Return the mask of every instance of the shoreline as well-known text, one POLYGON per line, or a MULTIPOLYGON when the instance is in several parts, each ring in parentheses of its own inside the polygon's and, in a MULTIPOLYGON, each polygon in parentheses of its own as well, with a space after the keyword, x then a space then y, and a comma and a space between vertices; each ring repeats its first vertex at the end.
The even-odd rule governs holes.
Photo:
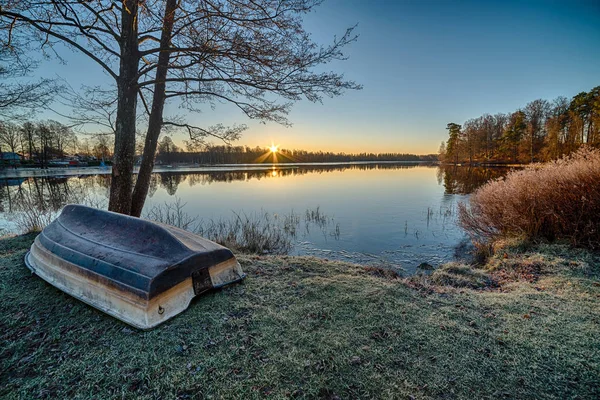
POLYGON ((450 162, 439 162, 439 165, 448 166, 472 167, 493 168, 523 168, 532 163, 519 163, 509 162, 505 163, 501 162, 471 162, 473 163, 465 162, 454 163, 450 162))
MULTIPOLYGON (((172 166, 156 165, 152 173, 160 173, 177 172, 181 173, 206 172, 232 172, 255 171, 265 171, 275 169, 290 169, 301 168, 304 166, 316 166, 330 167, 349 165, 375 165, 380 164, 391 165, 395 164, 404 165, 438 165, 438 162, 422 161, 357 161, 351 162, 311 163, 285 163, 245 164, 184 164, 172 166)), ((34 168, 0 169, 0 179, 10 179, 36 177, 73 176, 104 175, 110 175, 112 172, 112 166, 101 167, 96 166, 92 167, 71 167, 67 168, 53 167, 46 169, 34 168)), ((134 174, 138 174, 139 167, 137 164, 134 168, 134 174)))

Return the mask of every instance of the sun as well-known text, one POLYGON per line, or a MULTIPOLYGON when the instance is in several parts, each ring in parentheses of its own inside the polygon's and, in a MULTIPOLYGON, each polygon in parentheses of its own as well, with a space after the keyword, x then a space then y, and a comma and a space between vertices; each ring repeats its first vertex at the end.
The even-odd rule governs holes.
MULTIPOLYGON (((255 162, 260 163, 266 162, 274 164, 278 164, 282 162, 291 161, 296 163, 297 159, 293 157, 290 151, 285 149, 282 149, 280 144, 276 144, 272 140, 270 145, 267 144, 264 148, 264 154, 263 154, 256 158, 255 162)), ((278 175, 277 171, 273 173, 278 175)))

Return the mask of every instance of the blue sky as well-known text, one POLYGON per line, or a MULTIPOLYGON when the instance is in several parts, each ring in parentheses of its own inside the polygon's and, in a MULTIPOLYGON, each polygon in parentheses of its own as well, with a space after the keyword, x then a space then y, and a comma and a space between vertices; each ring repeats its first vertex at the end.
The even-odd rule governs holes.
MULTIPOLYGON (((250 128, 238 143, 264 146, 273 142, 287 148, 356 152, 364 151, 433 153, 446 136, 445 126, 449 122, 461 122, 484 113, 510 112, 537 98, 552 99, 560 95, 569 97, 600 84, 600 1, 455 1, 328 0, 304 19, 316 42, 326 44, 348 27, 358 23, 359 40, 348 47, 349 60, 330 64, 330 68, 363 85, 364 89, 316 104, 305 101, 296 104, 290 115, 292 128, 249 121, 235 109, 225 106, 212 110, 208 106, 201 115, 189 117, 192 122, 207 125, 221 122, 225 124, 246 123, 250 128)), ((43 75, 60 74, 76 88, 83 82, 99 84, 110 81, 94 64, 70 52, 65 54, 66 66, 52 61, 43 66, 43 75)), ((175 137, 177 142, 184 138, 184 134, 175 137)))

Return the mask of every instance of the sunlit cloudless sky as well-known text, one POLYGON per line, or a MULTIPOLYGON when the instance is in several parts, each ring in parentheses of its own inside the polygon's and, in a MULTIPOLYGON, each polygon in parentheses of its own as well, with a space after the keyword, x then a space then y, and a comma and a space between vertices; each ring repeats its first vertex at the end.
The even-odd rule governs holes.
MULTIPOLYGON (((459 1, 328 0, 305 17, 305 26, 317 43, 327 44, 356 23, 359 39, 347 47, 348 60, 333 63, 326 66, 365 86, 363 90, 346 92, 342 97, 325 98, 322 104, 303 101, 296 104, 288 117, 293 124, 290 129, 274 123, 262 124, 246 119, 239 110, 229 106, 205 107, 202 114, 189 116, 190 121, 200 125, 246 123, 249 127, 238 144, 251 146, 277 144, 284 148, 352 152, 391 152, 434 153, 446 136, 445 126, 449 122, 459 123, 486 113, 511 112, 538 98, 552 99, 561 95, 569 97, 600 85, 600 1, 459 1)), ((43 75, 59 74, 75 88, 83 83, 98 84, 111 81, 94 64, 73 53, 63 54, 68 64, 62 65, 55 61, 44 64, 43 75)), ((174 104, 167 110, 182 113, 174 104)), ((179 143, 185 136, 180 134, 173 138, 179 143)))

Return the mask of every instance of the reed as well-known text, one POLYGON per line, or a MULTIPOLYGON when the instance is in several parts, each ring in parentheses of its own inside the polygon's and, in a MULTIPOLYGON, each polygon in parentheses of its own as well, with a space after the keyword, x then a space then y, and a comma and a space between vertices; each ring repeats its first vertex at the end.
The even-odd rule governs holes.
POLYGON ((303 217, 292 210, 289 214, 275 214, 263 210, 254 213, 236 212, 229 218, 202 220, 185 212, 186 204, 178 198, 171 202, 167 202, 153 206, 144 216, 147 219, 185 229, 241 253, 260 254, 274 254, 281 255, 289 253, 298 234, 300 226, 304 223, 304 232, 309 233, 312 226, 326 233, 332 225, 330 236, 339 239, 340 235, 340 229, 333 219, 324 214, 318 207, 314 209, 307 209, 303 217))

